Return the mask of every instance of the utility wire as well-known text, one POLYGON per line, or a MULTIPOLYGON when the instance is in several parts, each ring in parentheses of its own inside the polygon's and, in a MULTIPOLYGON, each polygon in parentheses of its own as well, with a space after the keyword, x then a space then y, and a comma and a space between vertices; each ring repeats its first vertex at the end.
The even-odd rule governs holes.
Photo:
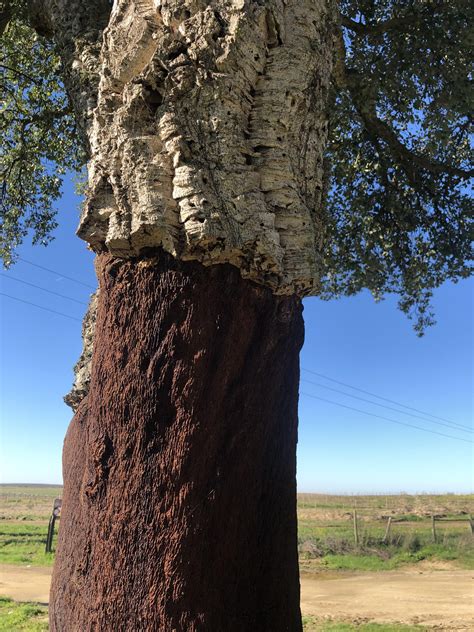
POLYGON ((365 390, 359 388, 346 383, 342 382, 330 377, 312 370, 302 368, 302 370, 306 372, 326 379, 338 384, 358 391, 363 393, 402 407, 439 420, 447 422, 465 429, 471 430, 468 426, 454 422, 448 419, 433 415, 424 411, 411 407, 401 403, 381 396, 365 390))
POLYGON ((42 287, 32 283, 12 276, 8 273, 0 273, 0 275, 11 280, 33 287, 48 293, 77 303, 83 305, 87 305, 87 303, 65 295, 53 291, 42 287))
POLYGON ((91 285, 77 279, 65 275, 61 272, 54 270, 45 267, 25 259, 20 256, 18 259, 30 265, 51 273, 56 274, 67 280, 77 283, 91 289, 95 291, 97 289, 91 285))
POLYGON ((2 292, 0 292, 0 295, 21 302, 25 304, 30 305, 49 312, 80 322, 82 322, 81 319, 63 313, 41 306, 36 304, 10 295, 2 292))
POLYGON ((302 378, 301 381, 316 386, 321 387, 334 392, 377 406, 406 415, 425 421, 425 422, 439 425, 447 427, 453 430, 474 433, 473 429, 458 428, 447 423, 432 420, 407 412, 382 404, 370 400, 362 397, 345 392, 339 389, 333 388, 326 385, 302 378))
POLYGON ((400 425, 412 428, 433 434, 456 440, 465 442, 470 444, 474 444, 474 442, 463 438, 457 437, 421 427, 411 424, 395 420, 359 409, 330 400, 306 393, 301 392, 302 395, 328 403, 332 404, 351 410, 370 416, 394 423, 400 425))
MULTIPOLYGON (((447 421, 449 424, 441 423, 425 419, 424 420, 430 423, 435 423, 446 426, 451 429, 456 430, 454 426, 458 426, 460 430, 472 432, 471 428, 424 412, 417 409, 336 380, 325 375, 308 369, 302 368, 303 371, 319 376, 352 389, 362 392, 371 396, 423 414, 441 420, 447 421)), ((302 392, 301 394, 308 397, 329 403, 364 414, 404 426, 409 427, 441 436, 466 442, 472 444, 472 441, 420 427, 415 425, 402 422, 378 415, 310 394, 302 392)), ((302 381, 311 384, 378 406, 397 412, 415 417, 423 420, 422 417, 408 413, 341 391, 310 380, 302 379, 302 381)), ((82 322, 81 319, 39 305, 10 295, 0 291, 0 295, 72 320, 82 322)), ((2 273, 2 276, 60 297, 83 305, 87 305, 86 303, 11 276, 2 273)), ((20 259, 24 262, 54 274, 57 274, 67 279, 93 289, 93 287, 78 280, 64 275, 57 271, 49 269, 21 258, 20 259)))

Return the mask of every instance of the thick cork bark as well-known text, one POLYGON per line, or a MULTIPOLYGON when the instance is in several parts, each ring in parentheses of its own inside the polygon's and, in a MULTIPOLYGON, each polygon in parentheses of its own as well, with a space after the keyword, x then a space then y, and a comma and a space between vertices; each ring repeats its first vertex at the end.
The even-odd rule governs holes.
POLYGON ((325 153, 334 47, 334 31, 339 11, 335 0, 115 0, 98 60, 100 79, 89 135, 91 150, 88 191, 78 233, 95 250, 126 258, 139 256, 149 248, 161 247, 181 260, 194 260, 209 265, 230 263, 239 268, 242 276, 266 285, 278 294, 318 294, 326 220, 321 203, 325 178, 325 153))
POLYGON ((98 256, 99 295, 90 392, 80 405, 65 439, 63 509, 50 603, 50 619, 52 632, 118 631, 295 632, 301 631, 296 526, 296 458, 299 351, 303 341, 302 307, 299 298, 274 295, 271 290, 242 278, 238 270, 229 264, 206 267, 197 262, 181 262, 157 250, 149 258, 119 260, 107 255, 98 256))

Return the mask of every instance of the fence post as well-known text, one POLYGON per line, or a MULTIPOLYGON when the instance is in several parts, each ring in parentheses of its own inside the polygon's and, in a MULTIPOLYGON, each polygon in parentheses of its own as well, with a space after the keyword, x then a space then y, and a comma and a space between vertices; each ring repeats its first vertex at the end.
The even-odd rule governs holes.
POLYGON ((358 546, 359 544, 358 522, 357 519, 357 511, 358 510, 354 509, 353 514, 354 534, 355 545, 358 546))
POLYGON ((386 529, 383 541, 385 544, 386 542, 387 544, 390 533, 392 520, 392 517, 389 517, 388 520, 386 529))
POLYGON ((469 517, 469 523, 470 527, 471 535, 474 535, 474 520, 471 514, 469 517))
POLYGON ((46 543, 45 552, 47 553, 51 553, 52 551, 52 545, 54 533, 54 529, 56 518, 55 514, 53 513, 49 521, 47 538, 46 543))
POLYGON ((433 513, 432 518, 432 533, 433 543, 436 543, 437 539, 436 534, 435 516, 433 513))
POLYGON ((54 534, 54 528, 56 520, 60 518, 62 502, 62 500, 57 498, 54 501, 52 514, 49 521, 48 530, 45 549, 46 553, 51 553, 54 534))

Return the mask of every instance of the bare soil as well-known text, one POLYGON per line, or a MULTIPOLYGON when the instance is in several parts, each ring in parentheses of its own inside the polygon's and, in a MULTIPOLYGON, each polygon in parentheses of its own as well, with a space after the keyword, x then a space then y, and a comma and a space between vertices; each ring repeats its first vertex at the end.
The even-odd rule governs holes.
POLYGON ((0 564, 0 594, 11 598, 17 601, 30 601, 47 605, 49 601, 49 593, 51 578, 52 568, 48 567, 26 566, 0 564))
POLYGON ((462 570, 443 570, 426 566, 423 570, 418 565, 416 568, 393 571, 354 573, 336 572, 311 575, 303 574, 301 578, 301 606, 303 614, 329 620, 333 619, 351 622, 367 622, 417 624, 438 630, 461 631, 474 631, 474 572, 462 570))
MULTIPOLYGON (((378 622, 382 623, 397 622, 409 624, 418 624, 438 630, 466 632, 474 629, 474 572, 427 565, 401 571, 387 571, 376 573, 364 573, 326 572, 318 574, 303 574, 301 578, 301 605, 303 613, 320 619, 344 620, 350 622, 378 622)), ((0 593, 19 601, 30 601, 48 603, 51 569, 36 567, 29 568, 10 565, 0 565, 0 593)))

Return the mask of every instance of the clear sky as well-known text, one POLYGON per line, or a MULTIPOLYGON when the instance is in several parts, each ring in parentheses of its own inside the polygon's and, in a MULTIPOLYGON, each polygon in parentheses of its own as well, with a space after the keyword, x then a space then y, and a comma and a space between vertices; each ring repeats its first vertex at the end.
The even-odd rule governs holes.
MULTIPOLYGON (((436 292, 434 301, 438 323, 422 340, 416 337, 407 318, 397 310, 395 298, 376 304, 368 294, 327 303, 315 298, 305 299, 306 341, 301 355, 300 418, 298 457, 298 484, 300 491, 339 493, 373 493, 437 491, 468 492, 473 489, 473 444, 431 433, 436 432, 470 441, 474 436, 446 422, 472 427, 472 356, 473 326, 472 281, 446 285, 436 292), (327 387, 400 410, 398 406, 326 379, 327 377, 437 416, 431 417, 406 409, 423 420, 333 391, 327 387), (407 426, 363 414, 353 408, 391 419, 407 426)), ((61 272, 53 274, 21 261, 0 276, 2 293, 62 313, 68 318, 1 295, 1 371, 0 375, 1 425, 0 481, 5 482, 61 483, 61 446, 72 412, 61 400, 71 386, 72 368, 81 351, 81 319, 90 293, 96 285, 92 255, 75 235, 79 204, 70 183, 66 183, 59 214, 60 225, 54 242, 46 248, 24 244, 19 253, 24 260, 61 272), (13 278, 71 297, 78 303, 47 293, 13 278), (85 285, 72 282, 66 276, 82 281, 85 285)))

